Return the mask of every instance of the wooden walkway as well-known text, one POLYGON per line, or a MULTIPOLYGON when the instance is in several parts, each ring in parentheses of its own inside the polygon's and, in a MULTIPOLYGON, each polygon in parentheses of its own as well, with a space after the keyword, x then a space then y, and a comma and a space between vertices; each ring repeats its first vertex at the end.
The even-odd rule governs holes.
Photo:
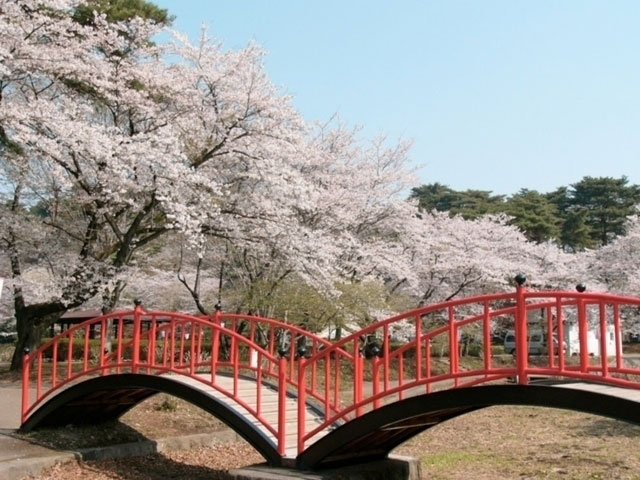
MULTIPOLYGON (((277 439, 265 426, 237 400, 244 402, 251 408, 256 408, 257 389, 259 386, 255 379, 243 378, 238 378, 238 395, 236 399, 207 384, 186 376, 174 375, 163 375, 163 376, 184 384, 224 403, 235 411, 264 435, 277 445, 277 439)), ((286 407, 285 416, 286 442, 285 457, 295 458, 297 454, 297 435, 298 399, 294 392, 287 392, 285 403, 286 407)), ((264 381, 261 386, 261 415, 271 425, 278 426, 278 392, 276 387, 264 381)), ((317 407, 307 404, 306 421, 306 431, 312 430, 324 422, 324 413, 317 407)), ((216 386, 229 393, 233 393, 233 378, 219 375, 216 378, 216 386)), ((312 442, 318 440, 336 427, 323 430, 313 437, 312 442)))

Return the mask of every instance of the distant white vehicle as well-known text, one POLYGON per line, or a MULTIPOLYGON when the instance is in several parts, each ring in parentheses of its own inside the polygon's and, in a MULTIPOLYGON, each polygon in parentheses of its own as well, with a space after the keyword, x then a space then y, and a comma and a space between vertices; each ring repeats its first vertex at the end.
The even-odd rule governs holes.
MULTIPOLYGON (((578 355, 580 351, 579 328, 577 323, 570 323, 565 326, 565 340, 567 344, 567 355, 578 355)), ((599 329, 590 329, 587 333, 587 350, 589 355, 600 356, 600 330, 599 329)), ((615 339, 615 334, 613 325, 609 325, 607 328, 606 337, 606 347, 607 355, 614 355, 616 350, 615 339)))
MULTIPOLYGON (((565 325, 564 334, 563 349, 567 355, 578 355, 580 351, 579 329, 577 323, 569 323, 565 325)), ((529 353, 534 355, 547 353, 547 346, 546 337, 542 331, 533 330, 529 332, 528 344, 529 342, 529 353)), ((600 330, 594 328, 587 331, 587 350, 589 355, 600 356, 600 330)), ((504 340, 504 348, 506 353, 511 354, 515 353, 516 345, 514 330, 508 330, 504 340)), ((615 335, 613 325, 609 325, 607 329, 606 348, 608 355, 615 355, 615 335)), ((557 337, 553 336, 554 351, 557 351, 559 343, 557 337)))
MULTIPOLYGON (((528 350, 530 354, 537 355, 544 353, 546 348, 545 340, 542 331, 534 331, 536 330, 528 332, 528 350)), ((508 330, 504 340, 504 348, 506 353, 511 354, 515 353, 516 345, 515 332, 512 330, 508 330)))

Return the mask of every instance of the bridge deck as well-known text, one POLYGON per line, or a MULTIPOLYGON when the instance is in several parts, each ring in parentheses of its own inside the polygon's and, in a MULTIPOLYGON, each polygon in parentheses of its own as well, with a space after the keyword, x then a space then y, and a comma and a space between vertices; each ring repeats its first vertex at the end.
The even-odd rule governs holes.
MULTIPOLYGON (((247 421, 275 443, 278 441, 269 430, 254 416, 247 412, 246 408, 235 399, 210 386, 189 377, 174 375, 164 375, 223 402, 233 409, 247 421)), ((297 437, 298 399, 294 392, 288 392, 285 403, 285 412, 286 444, 285 457, 296 457, 297 437)), ((261 414, 270 425, 278 425, 278 394, 277 387, 263 383, 261 405, 262 403, 261 414)), ((246 403, 252 408, 256 408, 256 392, 257 384, 254 379, 240 378, 238 382, 238 399, 246 403)), ((324 413, 314 406, 307 405, 306 422, 307 431, 312 430, 324 422, 324 413)), ((219 376, 216 380, 216 385, 229 392, 233 392, 233 377, 219 376)), ((330 430, 324 430, 314 437, 313 442, 324 436, 330 430)))
POLYGON ((596 383, 566 381, 562 380, 562 381, 553 382, 550 386, 566 389, 578 390, 588 392, 601 394, 625 400, 637 402, 640 407, 640 390, 632 389, 596 383))

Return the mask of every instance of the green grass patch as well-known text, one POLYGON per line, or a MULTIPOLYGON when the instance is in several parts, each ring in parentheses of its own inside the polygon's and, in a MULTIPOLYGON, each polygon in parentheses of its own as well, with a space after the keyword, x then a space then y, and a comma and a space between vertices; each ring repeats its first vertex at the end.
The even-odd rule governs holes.
POLYGON ((431 454, 421 457, 421 461, 423 464, 431 469, 438 469, 447 470, 460 467, 460 466, 478 463, 483 463, 487 462, 487 456, 468 452, 457 452, 446 452, 431 454))

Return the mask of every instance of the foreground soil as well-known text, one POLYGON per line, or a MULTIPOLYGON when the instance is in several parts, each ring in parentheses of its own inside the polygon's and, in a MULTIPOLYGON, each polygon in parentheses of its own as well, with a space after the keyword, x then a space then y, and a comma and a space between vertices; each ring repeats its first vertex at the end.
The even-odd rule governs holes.
POLYGON ((48 470, 37 478, 41 480, 78 480, 91 479, 96 480, 131 479, 147 480, 172 479, 207 480, 224 478, 224 474, 227 470, 263 461, 259 454, 246 443, 231 443, 213 447, 196 449, 189 451, 183 451, 123 459, 58 465, 48 470))
MULTIPOLYGON (((477 411, 435 427, 398 448, 395 453, 414 456, 421 460, 424 478, 435 479, 586 479, 640 479, 640 427, 600 417, 569 411, 528 407, 494 407, 477 411)), ((224 472, 230 469, 261 462, 262 458, 247 443, 233 443, 219 446, 133 458, 57 466, 43 473, 38 479, 130 479, 153 480, 176 478, 203 479, 221 478, 224 472)), ((155 404, 151 401, 145 414, 130 413, 137 418, 138 428, 145 430, 147 420, 154 424, 155 435, 160 422, 147 418, 157 415, 173 417, 169 425, 174 434, 185 412, 181 403, 172 411, 157 410, 153 405, 161 404, 165 399, 156 396, 155 404)))
POLYGON ((227 428, 222 422, 203 410, 183 400, 161 393, 154 396, 144 401, 123 415, 119 421, 106 423, 99 425, 75 426, 71 425, 61 428, 51 428, 38 430, 23 436, 29 440, 44 446, 56 449, 74 449, 98 447, 168 437, 186 435, 196 433, 207 433, 227 428))
POLYGON ((420 458, 425 478, 436 479, 571 479, 640 479, 640 427, 602 417, 564 410, 527 407, 493 407, 474 412, 442 424, 404 444, 396 451, 420 458))

